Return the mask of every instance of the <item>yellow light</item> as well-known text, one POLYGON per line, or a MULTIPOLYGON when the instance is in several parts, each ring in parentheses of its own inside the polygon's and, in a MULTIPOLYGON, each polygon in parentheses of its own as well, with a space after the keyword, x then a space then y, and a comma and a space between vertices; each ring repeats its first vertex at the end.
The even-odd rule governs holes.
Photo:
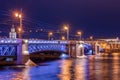
POLYGON ((22 14, 21 14, 17 12, 15 13, 15 17, 22 18, 22 14))
POLYGON ((62 40, 65 40, 65 36, 62 36, 62 40))
POLYGON ((69 25, 68 24, 63 26, 64 30, 68 30, 69 29, 69 25))
POLYGON ((68 30, 68 27, 66 26, 63 28, 66 30, 68 30))
POLYGON ((83 33, 80 31, 78 31, 77 34, 80 35, 83 33))
POLYGON ((15 13, 15 17, 18 17, 20 15, 17 13, 15 13))
POLYGON ((107 46, 107 44, 105 43, 103 43, 101 44, 102 48, 106 48, 107 46))
POLYGON ((23 30, 20 28, 18 28, 18 31, 21 32, 23 30))
POLYGON ((53 35, 53 33, 51 32, 47 33, 50 35, 53 35))
POLYGON ((19 14, 19 18, 22 18, 22 16, 23 15, 19 14))

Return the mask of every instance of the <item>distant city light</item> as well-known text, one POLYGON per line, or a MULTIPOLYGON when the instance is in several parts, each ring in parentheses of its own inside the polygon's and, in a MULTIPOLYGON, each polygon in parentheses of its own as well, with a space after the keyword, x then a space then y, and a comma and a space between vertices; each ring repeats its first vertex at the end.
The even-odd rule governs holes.
POLYGON ((62 36, 62 40, 65 40, 65 36, 62 36))

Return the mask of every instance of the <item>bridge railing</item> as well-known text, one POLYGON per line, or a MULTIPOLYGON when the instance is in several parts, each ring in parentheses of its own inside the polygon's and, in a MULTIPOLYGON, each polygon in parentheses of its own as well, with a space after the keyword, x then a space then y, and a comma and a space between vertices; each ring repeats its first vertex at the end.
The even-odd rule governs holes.
POLYGON ((5 38, 1 38, 0 41, 0 43, 19 43, 23 40, 19 39, 15 39, 5 38))
POLYGON ((68 42, 67 41, 57 40, 51 40, 53 41, 47 40, 28 40, 28 43, 47 43, 56 44, 60 43, 58 44, 67 44, 68 42))

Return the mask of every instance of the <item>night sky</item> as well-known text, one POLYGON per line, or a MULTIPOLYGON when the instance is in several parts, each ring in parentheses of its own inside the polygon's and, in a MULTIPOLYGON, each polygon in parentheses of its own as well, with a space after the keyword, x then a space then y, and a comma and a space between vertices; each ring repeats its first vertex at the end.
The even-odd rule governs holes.
MULTIPOLYGON (((76 34, 77 29, 78 30, 82 30, 83 32, 83 37, 88 37, 91 35, 92 35, 96 38, 116 38, 117 36, 120 37, 120 0, 0 0, 0 20, 1 22, 6 20, 7 18, 8 17, 8 19, 13 19, 12 17, 3 15, 7 13, 9 15, 13 14, 11 12, 15 10, 16 9, 18 9, 23 8, 24 18, 32 22, 36 21, 35 22, 35 24, 40 24, 39 22, 44 22, 45 24, 49 24, 48 27, 54 30, 62 28, 62 24, 67 23, 71 26, 70 27, 71 34, 76 34), (49 27, 50 24, 53 27, 49 27)), ((26 29, 30 27, 31 27, 30 24, 31 24, 33 28, 37 28, 36 29, 40 26, 33 26, 34 24, 32 23, 29 23, 28 21, 29 26, 25 25, 26 29)), ((7 25, 0 24, 2 27, 7 25)), ((1 36, 2 34, 2 33, 0 34, 1 36)), ((29 37, 31 36, 30 34, 29 37)), ((46 26, 45 28, 47 28, 46 26)), ((33 34, 32 36, 34 36, 33 34)))

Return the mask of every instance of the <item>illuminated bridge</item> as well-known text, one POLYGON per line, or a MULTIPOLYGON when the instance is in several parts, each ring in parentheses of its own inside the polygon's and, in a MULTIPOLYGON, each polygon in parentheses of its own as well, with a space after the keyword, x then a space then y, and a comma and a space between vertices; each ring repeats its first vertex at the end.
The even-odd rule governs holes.
POLYGON ((35 39, 37 40, 33 39, 11 39, 5 38, 7 39, 0 39, 0 60, 3 61, 16 61, 13 63, 17 64, 21 64, 25 62, 24 61, 25 57, 23 56, 27 55, 27 56, 32 54, 33 56, 35 53, 39 53, 44 51, 48 51, 61 52, 69 54, 69 56, 73 57, 83 54, 92 54, 92 47, 91 47, 92 45, 87 43, 76 41, 78 42, 74 41, 68 42, 68 41, 52 40, 53 41, 49 40, 43 40, 35 39))

